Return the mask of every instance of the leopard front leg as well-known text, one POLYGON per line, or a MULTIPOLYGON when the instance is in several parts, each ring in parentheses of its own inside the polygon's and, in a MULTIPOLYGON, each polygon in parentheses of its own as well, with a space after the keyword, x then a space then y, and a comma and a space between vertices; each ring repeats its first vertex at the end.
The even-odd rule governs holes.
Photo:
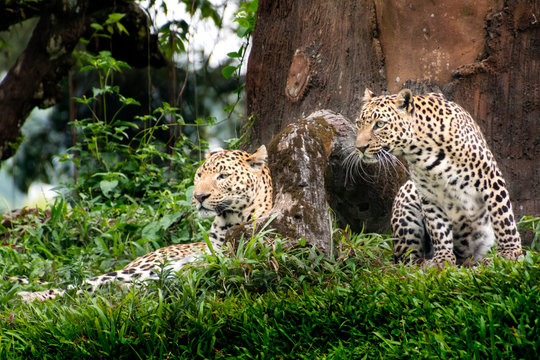
POLYGON ((517 229, 509 196, 504 180, 500 176, 492 183, 493 191, 489 195, 488 208, 496 242, 498 246, 497 251, 498 255, 511 260, 515 260, 523 255, 520 236, 517 229))
POLYGON ((393 202, 391 221, 392 235, 395 238, 394 243, 394 261, 397 263, 401 262, 406 263, 418 263, 422 261, 426 258, 430 258, 433 254, 430 254, 431 246, 430 240, 425 231, 424 220, 420 197, 413 182, 409 180, 400 188, 393 202))
POLYGON ((422 202, 422 210, 427 231, 432 241, 434 254, 432 259, 428 260, 424 263, 426 267, 433 267, 441 269, 445 268, 446 264, 451 265, 456 265, 456 257, 453 251, 453 241, 452 224, 448 217, 441 208, 423 199, 422 202))

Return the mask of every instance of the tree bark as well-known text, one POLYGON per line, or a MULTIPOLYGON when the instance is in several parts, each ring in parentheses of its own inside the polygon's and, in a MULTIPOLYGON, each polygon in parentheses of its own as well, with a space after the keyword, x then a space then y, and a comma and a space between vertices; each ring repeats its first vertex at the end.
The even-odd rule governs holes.
MULTIPOLYGON (((9 19, 8 24, 39 14, 40 18, 26 48, 9 71, 0 84, 0 111, 2 118, 0 125, 0 160, 8 159, 15 152, 21 139, 21 128, 26 118, 34 107, 46 108, 56 104, 61 94, 57 84, 68 72, 73 65, 72 52, 83 35, 89 35, 90 24, 94 22, 104 22, 110 12, 122 12, 126 14, 124 26, 130 30, 131 37, 120 42, 130 41, 127 47, 131 52, 127 55, 122 52, 113 51, 113 55, 132 64, 146 66, 149 58, 157 64, 163 65, 164 61, 157 48, 156 38, 150 38, 149 25, 147 16, 133 1, 82 0, 71 2, 57 0, 32 3, 27 13, 16 7, 12 8, 7 6, 0 10, 0 19, 9 19), (153 50, 150 55, 147 50, 149 43, 153 50), (137 31, 143 25, 143 31, 137 31), (141 48, 133 44, 142 44, 141 48), (9 13, 16 14, 9 18, 9 13)), ((111 43, 93 47, 96 51, 106 48, 110 49, 111 43)), ((111 41, 114 45, 115 39, 114 35, 111 41)), ((29 6, 24 1, 22 5, 29 6)))
MULTIPOLYGON (((478 0, 389 2, 378 0, 309 1, 305 0, 260 0, 246 80, 247 111, 256 118, 252 131, 252 144, 269 143, 275 135, 303 116, 321 108, 331 109, 353 120, 361 108, 360 100, 366 87, 378 94, 386 92, 394 93, 405 86, 419 93, 426 91, 439 91, 468 110, 480 125, 507 181, 517 217, 540 214, 540 136, 539 132, 540 96, 540 11, 538 2, 529 0, 504 1, 478 0)), ((361 193, 389 191, 379 196, 391 196, 391 187, 377 190, 372 183, 357 184, 357 191, 361 193)), ((366 212, 346 221, 350 224, 370 224, 377 215, 366 212)), ((376 200, 366 199, 372 209, 378 205, 376 200)), ((345 219, 340 208, 334 208, 339 218, 345 219)), ((278 178, 275 186, 279 187, 286 178, 278 178)), ((327 210, 321 207, 317 213, 321 214, 327 210)), ((329 198, 328 203, 336 204, 329 198)))

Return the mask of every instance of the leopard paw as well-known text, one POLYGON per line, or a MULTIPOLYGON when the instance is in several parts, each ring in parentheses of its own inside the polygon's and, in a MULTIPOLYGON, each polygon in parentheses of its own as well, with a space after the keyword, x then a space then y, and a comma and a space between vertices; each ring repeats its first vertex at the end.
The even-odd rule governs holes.
POLYGON ((453 262, 452 259, 444 258, 434 258, 432 259, 427 260, 423 263, 423 267, 427 269, 428 268, 434 268, 440 270, 442 270, 448 267, 451 267, 455 265, 455 259, 453 262))
POLYGON ((497 254, 502 257, 509 260, 517 260, 522 259, 524 255, 523 252, 521 248, 516 248, 518 249, 511 249, 499 250, 498 249, 497 254))

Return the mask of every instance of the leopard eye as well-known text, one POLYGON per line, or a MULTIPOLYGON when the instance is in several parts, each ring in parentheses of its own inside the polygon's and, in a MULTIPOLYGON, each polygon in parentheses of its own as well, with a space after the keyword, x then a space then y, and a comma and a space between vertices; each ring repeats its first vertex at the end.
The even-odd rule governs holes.
POLYGON ((381 120, 378 120, 374 125, 373 129, 378 129, 383 128, 386 124, 386 122, 381 120))
POLYGON ((225 179, 231 175, 227 173, 220 173, 217 178, 218 180, 222 180, 225 179))

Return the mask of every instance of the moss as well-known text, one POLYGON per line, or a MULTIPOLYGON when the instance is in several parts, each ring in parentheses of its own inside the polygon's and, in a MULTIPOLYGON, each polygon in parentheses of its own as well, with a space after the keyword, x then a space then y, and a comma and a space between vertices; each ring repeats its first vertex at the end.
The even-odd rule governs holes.
POLYGON ((334 140, 335 136, 335 131, 334 127, 329 124, 323 117, 318 117, 314 119, 315 125, 312 121, 308 126, 309 131, 310 130, 312 138, 319 139, 321 143, 324 148, 327 155, 329 155, 331 151, 332 144, 334 140))
MULTIPOLYGON (((324 190, 324 177, 336 131, 324 118, 320 117, 313 120, 301 120, 287 127, 269 144, 270 166, 274 184, 277 190, 289 194, 292 198, 291 206, 283 210, 283 221, 280 221, 279 231, 288 231, 282 234, 297 238, 307 234, 298 234, 299 229, 310 229, 310 234, 324 234, 328 233, 327 224, 327 208, 311 200, 311 196, 307 196, 306 190, 319 192, 324 190), (307 154, 309 161, 303 161, 297 157, 299 149, 307 154), (308 179, 302 178, 300 174, 308 175, 308 179), (320 183, 321 188, 314 188, 320 183)), ((312 242, 322 239, 306 239, 312 242)))

